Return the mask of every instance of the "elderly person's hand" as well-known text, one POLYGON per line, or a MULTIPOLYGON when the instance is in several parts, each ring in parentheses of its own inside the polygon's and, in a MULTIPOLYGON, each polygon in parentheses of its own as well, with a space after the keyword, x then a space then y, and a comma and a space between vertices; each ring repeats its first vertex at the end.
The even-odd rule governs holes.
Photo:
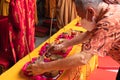
POLYGON ((60 41, 60 43, 54 43, 50 45, 50 47, 47 52, 54 53, 56 53, 63 50, 68 47, 69 47, 68 40, 64 39, 65 40, 60 41))
POLYGON ((46 72, 47 70, 46 68, 45 70, 44 61, 40 59, 41 57, 33 63, 28 66, 27 67, 28 75, 34 76, 42 74, 46 72))
POLYGON ((54 44, 54 50, 57 51, 63 50, 65 48, 69 47, 68 40, 64 39, 66 40, 63 40, 62 42, 58 44, 54 44))

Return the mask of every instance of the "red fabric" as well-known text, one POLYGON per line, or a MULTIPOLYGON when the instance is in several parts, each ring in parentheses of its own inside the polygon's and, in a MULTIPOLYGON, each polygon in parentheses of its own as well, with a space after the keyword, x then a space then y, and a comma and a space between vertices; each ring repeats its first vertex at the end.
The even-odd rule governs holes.
MULTIPOLYGON (((51 19, 47 19, 49 20, 45 20, 44 19, 43 24, 48 25, 52 24, 51 23, 51 19)), ((57 25, 56 21, 53 21, 53 26, 57 26, 57 25)))
POLYGON ((1 65, 4 69, 8 69, 10 65, 9 59, 8 61, 6 58, 2 57, 0 57, 0 67, 1 65))
POLYGON ((97 69, 93 71, 90 75, 88 80, 116 80, 116 77, 117 73, 115 72, 108 71, 100 69, 97 69))
POLYGON ((0 16, 0 50, 6 49, 7 48, 8 40, 8 19, 9 18, 0 16))
POLYGON ((0 16, 0 20, 4 19, 8 19, 8 16, 0 16))
POLYGON ((5 68, 9 68, 10 64, 11 66, 14 61, 12 60, 14 60, 13 57, 12 51, 9 38, 9 29, 10 25, 8 23, 8 17, 6 16, 0 16, 0 65, 1 65, 5 68))
POLYGON ((98 68, 101 69, 117 69, 118 70, 120 66, 120 64, 118 63, 109 56, 104 56, 106 57, 98 57, 98 68))
POLYGON ((40 27, 36 27, 35 30, 37 32, 41 33, 45 33, 45 34, 49 32, 49 29, 45 27, 39 26, 40 27))
POLYGON ((17 61, 22 58, 34 49, 34 25, 35 9, 35 0, 11 0, 10 4, 10 8, 9 19, 12 25, 11 29, 10 27, 11 31, 11 35, 10 33, 11 37, 11 42, 10 42, 12 46, 12 50, 16 59, 16 61, 17 61))
MULTIPOLYGON (((49 20, 44 20, 42 25, 46 27, 50 28, 51 23, 51 19, 47 19, 49 20)), ((54 29, 55 28, 58 29, 56 21, 53 21, 52 25, 54 29)))

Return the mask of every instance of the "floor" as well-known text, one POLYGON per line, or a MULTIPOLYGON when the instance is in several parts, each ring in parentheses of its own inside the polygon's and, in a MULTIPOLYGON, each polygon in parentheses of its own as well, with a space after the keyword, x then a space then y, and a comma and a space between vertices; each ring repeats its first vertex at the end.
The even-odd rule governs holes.
POLYGON ((35 37, 36 41, 35 42, 35 47, 37 47, 43 42, 45 41, 50 37, 46 36, 44 37, 35 37))
MULTIPOLYGON (((42 42, 46 41, 49 37, 47 36, 43 37, 35 37, 35 47, 38 47, 42 42)), ((38 26, 39 26, 43 24, 43 20, 46 20, 44 18, 40 18, 39 21, 38 26)))

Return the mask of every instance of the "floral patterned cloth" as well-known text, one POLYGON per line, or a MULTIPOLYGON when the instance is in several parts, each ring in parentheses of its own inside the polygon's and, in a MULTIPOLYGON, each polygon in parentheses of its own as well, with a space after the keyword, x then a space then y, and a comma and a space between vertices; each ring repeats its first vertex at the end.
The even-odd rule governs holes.
MULTIPOLYGON (((103 14, 105 15, 100 16, 99 20, 97 22, 96 28, 92 31, 93 33, 93 35, 88 41, 84 42, 83 46, 83 50, 85 50, 91 53, 97 53, 102 56, 109 55, 119 63, 120 63, 120 14, 119 16, 120 12, 120 5, 118 4, 119 5, 115 4, 108 4, 110 5, 106 5, 106 7, 104 7, 105 9, 100 11, 102 12, 98 15, 101 15, 106 9, 107 11, 107 12, 103 14)), ((103 6, 105 5, 101 5, 103 6)))
POLYGON ((115 4, 120 3, 120 0, 102 0, 109 4, 115 4))

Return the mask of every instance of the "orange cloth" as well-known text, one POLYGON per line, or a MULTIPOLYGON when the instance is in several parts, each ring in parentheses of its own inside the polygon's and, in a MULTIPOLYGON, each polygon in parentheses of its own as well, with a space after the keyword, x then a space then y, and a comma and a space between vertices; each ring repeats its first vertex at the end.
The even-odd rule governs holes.
POLYGON ((54 18, 56 14, 56 0, 45 0, 45 17, 52 18, 54 18))
POLYGON ((74 0, 57 0, 57 7, 56 14, 57 12, 56 16, 57 20, 57 25, 59 29, 60 29, 66 25, 70 22, 77 17, 76 6, 75 8, 74 0))
POLYGON ((4 16, 8 16, 9 12, 9 6, 10 0, 0 0, 0 15, 4 16))

